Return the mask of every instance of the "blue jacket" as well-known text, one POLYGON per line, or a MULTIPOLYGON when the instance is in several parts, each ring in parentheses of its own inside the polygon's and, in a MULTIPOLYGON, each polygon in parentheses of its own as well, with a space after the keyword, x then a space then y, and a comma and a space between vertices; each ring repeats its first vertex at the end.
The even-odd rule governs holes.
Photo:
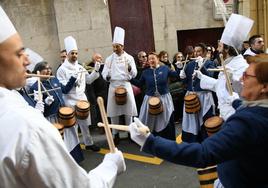
POLYGON ((143 71, 141 76, 139 80, 135 79, 133 79, 132 78, 131 83, 141 88, 144 84, 146 85, 146 89, 145 94, 149 96, 154 96, 156 89, 155 81, 154 76, 154 70, 155 70, 155 73, 157 82, 157 86, 158 92, 162 95, 169 93, 168 84, 168 76, 177 77, 179 76, 177 72, 175 71, 170 70, 167 66, 163 65, 155 69, 147 68, 143 71))
MULTIPOLYGON (((197 62, 193 61, 190 61, 185 68, 185 70, 186 78, 182 81, 186 84, 187 88, 187 91, 204 91, 200 86, 200 79, 199 79, 196 77, 195 77, 193 82, 192 76, 193 72, 198 69, 198 65, 197 62)), ((215 68, 215 63, 213 61, 207 60, 204 65, 201 69, 201 72, 206 75, 212 77, 214 73, 212 72, 208 72, 207 69, 210 68, 215 68)))
POLYGON ((37 101, 33 101, 35 100, 30 96, 28 94, 25 89, 26 88, 22 88, 19 90, 18 91, 23 97, 28 104, 34 108, 35 108, 36 102, 37 101))
MULTIPOLYGON (((59 87, 61 88, 53 91, 50 91, 49 94, 53 96, 54 100, 54 102, 50 105, 45 104, 44 112, 44 116, 46 117, 57 114, 60 107, 65 105, 64 104, 62 93, 66 94, 71 90, 75 83, 76 79, 73 77, 72 76, 66 85, 67 86, 62 85, 57 78, 53 78, 48 80, 43 80, 42 83, 46 89, 47 90, 48 90, 59 87)), ((38 90, 38 83, 36 82, 31 86, 30 91, 33 92, 33 90, 38 90)), ((48 96, 46 92, 44 92, 43 95, 43 100, 45 100, 48 96)), ((41 86, 42 90, 43 92, 44 90, 41 86)))
POLYGON ((268 108, 255 106, 256 107, 250 107, 238 108, 235 114, 230 117, 224 124, 219 132, 206 139, 201 143, 186 143, 178 144, 160 137, 155 137, 151 134, 146 141, 142 149, 146 152, 150 153, 156 156, 175 163, 188 166, 202 168, 217 164, 218 175, 220 180, 224 187, 228 188, 251 187, 268 187, 267 168, 268 170, 268 108))

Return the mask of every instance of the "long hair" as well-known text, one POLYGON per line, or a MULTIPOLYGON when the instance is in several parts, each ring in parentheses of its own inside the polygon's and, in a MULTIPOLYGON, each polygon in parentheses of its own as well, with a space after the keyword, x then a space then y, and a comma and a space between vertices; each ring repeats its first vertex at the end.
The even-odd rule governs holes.
POLYGON ((32 73, 37 74, 37 71, 41 71, 45 69, 46 69, 46 68, 48 64, 46 61, 44 61, 37 63, 35 66, 33 71, 32 72, 32 73))
POLYGON ((224 50, 228 50, 228 54, 231 56, 237 56, 238 54, 236 50, 231 46, 224 44, 223 48, 224 50))

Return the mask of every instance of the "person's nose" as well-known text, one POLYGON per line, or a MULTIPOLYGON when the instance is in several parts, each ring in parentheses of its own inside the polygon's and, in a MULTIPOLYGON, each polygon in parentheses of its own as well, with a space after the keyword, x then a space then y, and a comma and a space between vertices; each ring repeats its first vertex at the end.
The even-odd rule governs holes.
POLYGON ((22 56, 23 60, 23 65, 26 66, 30 65, 31 63, 27 54, 25 53, 23 53, 23 58, 22 56))

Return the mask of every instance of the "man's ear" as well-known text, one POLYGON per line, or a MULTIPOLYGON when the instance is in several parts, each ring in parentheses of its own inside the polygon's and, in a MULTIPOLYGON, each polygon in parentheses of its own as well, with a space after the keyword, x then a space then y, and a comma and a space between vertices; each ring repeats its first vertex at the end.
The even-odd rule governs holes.
POLYGON ((268 83, 264 84, 263 83, 263 88, 261 89, 261 93, 263 93, 268 94, 268 83))

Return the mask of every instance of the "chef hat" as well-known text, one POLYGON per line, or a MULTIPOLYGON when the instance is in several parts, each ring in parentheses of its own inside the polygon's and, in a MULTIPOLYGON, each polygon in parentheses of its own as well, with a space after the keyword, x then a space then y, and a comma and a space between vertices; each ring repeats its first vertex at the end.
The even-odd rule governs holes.
POLYGON ((78 50, 76 40, 71 36, 69 36, 64 39, 64 43, 67 54, 73 50, 78 50))
POLYGON ((32 72, 36 64, 44 60, 39 54, 28 48, 27 49, 26 47, 25 52, 27 55, 30 62, 30 63, 27 67, 28 70, 32 72))
POLYGON ((124 45, 125 30, 123 28, 119 27, 115 27, 113 39, 113 44, 119 44, 124 45))
POLYGON ((245 41, 253 25, 254 21, 251 19, 241 15, 236 14, 232 14, 229 19, 226 25, 224 30, 220 41, 223 43, 233 47, 236 49, 240 49, 242 46, 243 41, 245 41))
POLYGON ((13 35, 17 33, 17 32, 12 23, 0 5, 0 43, 4 42, 6 40, 13 35))

